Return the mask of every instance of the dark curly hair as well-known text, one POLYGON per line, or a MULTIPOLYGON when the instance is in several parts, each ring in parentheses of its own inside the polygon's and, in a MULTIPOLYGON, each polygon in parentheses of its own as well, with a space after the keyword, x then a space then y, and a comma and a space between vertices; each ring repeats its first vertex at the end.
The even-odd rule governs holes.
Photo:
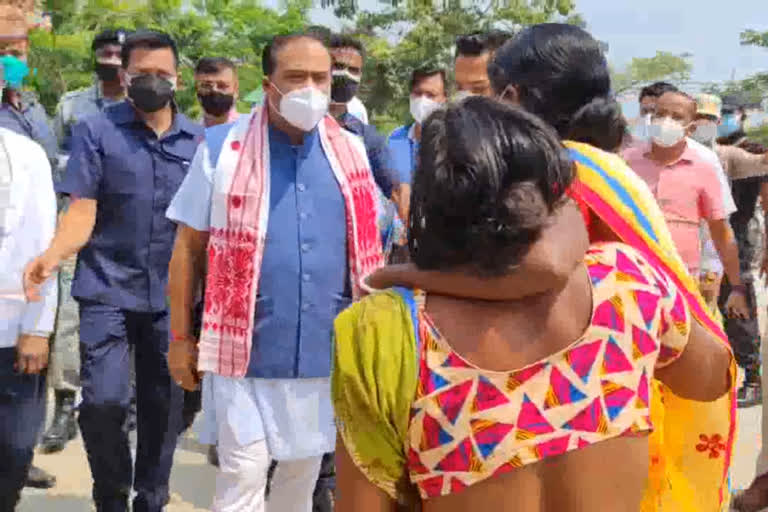
POLYGON ((548 222, 553 212, 565 199, 564 193, 573 180, 573 166, 556 133, 540 119, 520 109, 484 97, 472 97, 459 104, 452 104, 433 113, 423 125, 418 165, 413 177, 409 245, 411 260, 421 269, 441 270, 468 267, 480 275, 489 276, 503 275, 519 264, 548 222))

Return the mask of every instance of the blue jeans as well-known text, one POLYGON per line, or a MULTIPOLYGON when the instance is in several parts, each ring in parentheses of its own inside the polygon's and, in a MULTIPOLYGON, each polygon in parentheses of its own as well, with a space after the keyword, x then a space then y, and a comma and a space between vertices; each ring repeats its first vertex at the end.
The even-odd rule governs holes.
POLYGON ((16 348, 0 348, 0 512, 13 512, 18 501, 26 480, 28 470, 31 464, 35 445, 45 417, 45 376, 17 374, 14 369, 16 348))
POLYGON ((171 380, 166 358, 169 339, 169 319, 167 311, 156 313, 142 313, 126 311, 112 306, 86 301, 80 301, 80 338, 82 403, 80 407, 79 421, 93 478, 93 497, 99 512, 125 512, 132 485, 137 494, 133 503, 133 512, 160 512, 168 501, 169 495, 168 483, 177 440, 181 427, 181 409, 184 391, 171 380), (134 351, 137 412, 137 451, 134 471, 125 421, 131 397, 131 347, 134 351))

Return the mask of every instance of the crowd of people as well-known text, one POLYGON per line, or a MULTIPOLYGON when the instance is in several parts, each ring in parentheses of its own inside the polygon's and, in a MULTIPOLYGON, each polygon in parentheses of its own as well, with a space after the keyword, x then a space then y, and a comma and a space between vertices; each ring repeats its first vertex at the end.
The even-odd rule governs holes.
POLYGON ((410 81, 410 122, 385 137, 370 123, 359 93, 366 48, 352 36, 276 35, 262 52, 264 101, 241 115, 236 62, 217 55, 196 62, 194 85, 204 115, 193 121, 176 109, 179 57, 175 40, 160 31, 106 30, 93 39, 94 85, 62 96, 52 122, 25 84, 29 43, 25 22, 8 12, 0 25, 0 318, 0 512, 13 512, 25 486, 55 487, 55 477, 32 465, 34 451, 59 452, 81 432, 93 481, 92 499, 98 512, 159 512, 169 503, 169 480, 178 439, 193 423, 217 470, 211 510, 218 512, 455 511, 482 509, 542 511, 721 511, 727 504, 742 512, 768 508, 768 447, 763 447, 754 484, 732 497, 729 480, 738 408, 762 404, 759 289, 767 269, 768 152, 745 137, 743 112, 711 95, 689 94, 668 83, 651 84, 640 92, 641 121, 631 129, 612 95, 608 65, 599 43, 579 27, 557 23, 533 25, 514 35, 497 31, 458 37, 453 69, 415 68, 410 81), (44 429, 48 388, 56 399, 51 425, 44 429))

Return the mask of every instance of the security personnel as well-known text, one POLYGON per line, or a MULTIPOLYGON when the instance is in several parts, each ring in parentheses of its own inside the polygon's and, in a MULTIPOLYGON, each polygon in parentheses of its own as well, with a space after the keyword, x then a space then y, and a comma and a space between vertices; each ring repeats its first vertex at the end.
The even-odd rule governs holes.
MULTIPOLYGON (((50 454, 63 450, 67 443, 76 436, 75 400, 79 382, 80 359, 78 330, 79 320, 77 303, 70 294, 76 259, 74 255, 62 263, 59 273, 59 305, 51 355, 51 363, 48 378, 55 395, 54 417, 49 428, 43 435, 42 450, 50 454)), ((121 48, 126 36, 126 30, 104 30, 93 39, 92 48, 94 56, 96 81, 92 86, 65 94, 57 107, 54 122, 54 130, 59 144, 58 167, 58 182, 63 174, 71 147, 71 129, 78 121, 103 111, 105 107, 123 100, 125 96, 125 89, 119 78, 119 71, 121 63, 121 48)), ((67 199, 62 197, 60 207, 65 208, 67 199)))
POLYGON ((58 141, 60 152, 59 159, 63 169, 66 164, 66 160, 71 149, 71 130, 76 123, 88 116, 102 112, 104 108, 125 99, 125 88, 119 77, 119 71, 121 64, 121 49, 128 32, 122 29, 109 29, 97 34, 92 43, 92 50, 94 57, 94 65, 95 79, 94 84, 89 87, 67 93, 62 97, 57 107, 54 122, 54 131, 58 141))
POLYGON ((179 113, 173 100, 178 78, 178 51, 174 41, 166 34, 146 31, 129 35, 123 44, 121 78, 126 85, 128 99, 80 122, 72 129, 71 152, 64 178, 57 191, 70 196, 71 202, 48 249, 28 265, 25 274, 26 290, 30 293, 52 276, 52 271, 71 255, 78 253, 77 269, 71 293, 79 302, 82 402, 79 408, 79 422, 93 478, 93 497, 98 511, 127 512, 132 487, 135 491, 133 512, 161 512, 169 499, 169 477, 181 422, 182 389, 172 381, 166 360, 170 336, 166 292, 169 263, 177 227, 165 217, 165 211, 181 183, 203 135, 203 127, 179 113), (138 444, 134 465, 127 432, 124 427, 131 394, 131 348, 135 353, 138 430, 138 444))

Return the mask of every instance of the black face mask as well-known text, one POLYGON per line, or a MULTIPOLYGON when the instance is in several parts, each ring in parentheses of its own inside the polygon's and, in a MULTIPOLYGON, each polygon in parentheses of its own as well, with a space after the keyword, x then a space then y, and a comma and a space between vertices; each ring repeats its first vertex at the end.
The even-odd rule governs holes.
POLYGON ((131 80, 131 84, 128 89, 128 95, 136 108, 146 113, 153 113, 165 107, 173 98, 174 94, 173 85, 167 80, 152 74, 143 74, 135 77, 131 80))
POLYGON ((202 94, 198 94, 198 98, 205 112, 214 117, 220 117, 230 111, 234 103, 234 95, 217 92, 211 92, 213 93, 202 94))
POLYGON ((356 94, 359 87, 359 82, 356 81, 345 75, 337 75, 332 77, 331 94, 331 98, 334 103, 348 103, 356 94))
POLYGON ((115 65, 96 63, 95 67, 95 71, 99 80, 106 82, 116 82, 118 79, 118 73, 119 67, 115 65))

